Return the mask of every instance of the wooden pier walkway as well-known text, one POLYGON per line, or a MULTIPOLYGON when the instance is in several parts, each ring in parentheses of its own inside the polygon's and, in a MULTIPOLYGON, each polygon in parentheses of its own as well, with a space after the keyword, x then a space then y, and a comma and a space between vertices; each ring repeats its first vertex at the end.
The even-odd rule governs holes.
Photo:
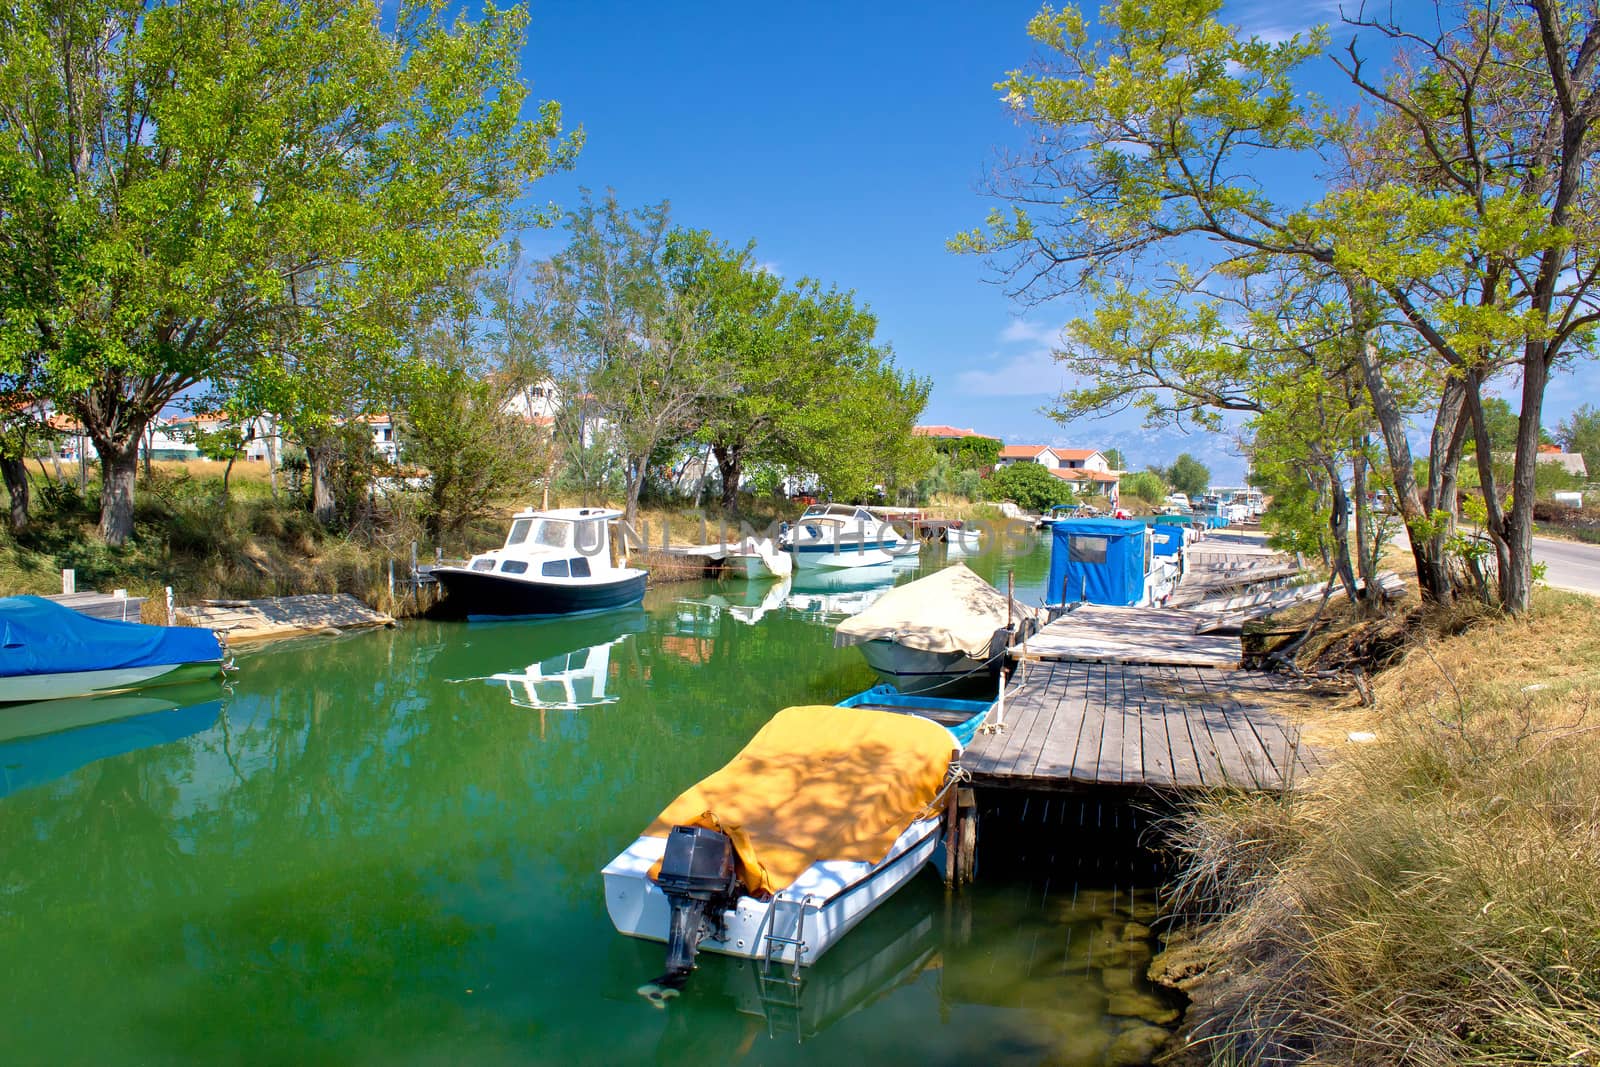
POLYGON ((92 592, 75 592, 48 596, 44 598, 88 616, 103 619, 137 622, 141 622, 141 610, 146 598, 134 596, 117 597, 111 594, 92 592))
POLYGON ((317 634, 332 635, 354 630, 394 625, 393 618, 368 606, 350 594, 304 594, 267 599, 203 601, 200 605, 179 607, 176 611, 177 624, 206 627, 225 634, 230 644, 252 641, 317 634))
POLYGON ((1300 743, 1298 728, 1271 707, 1298 686, 1279 675, 1179 665, 1050 661, 1025 664, 1006 693, 1004 730, 978 735, 961 758, 975 785, 1030 789, 1071 789, 1105 787, 1167 791, 1218 788, 1274 792, 1288 788, 1320 764, 1315 753, 1300 743))

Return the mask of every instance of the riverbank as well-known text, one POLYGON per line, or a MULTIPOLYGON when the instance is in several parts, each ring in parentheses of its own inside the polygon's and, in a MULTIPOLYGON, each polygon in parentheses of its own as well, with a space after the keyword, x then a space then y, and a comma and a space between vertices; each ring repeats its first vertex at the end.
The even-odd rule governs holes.
POLYGON ((1409 620, 1369 643, 1389 646, 1397 661, 1373 679, 1373 706, 1353 705, 1323 727, 1335 763, 1291 796, 1212 797, 1175 821, 1172 841, 1183 867, 1173 900, 1182 930, 1154 965, 1154 973, 1192 997, 1186 1030, 1192 1063, 1303 1062, 1445 1064, 1592 1062, 1600 1040, 1600 780, 1600 611, 1590 598, 1541 589, 1529 621, 1477 616, 1409 620))
MULTIPOLYGON (((419 559, 462 558, 502 543, 511 514, 535 501, 505 499, 492 513, 468 523, 434 543, 402 499, 374 499, 339 530, 326 530, 312 518, 302 496, 281 485, 275 494, 264 463, 238 462, 228 474, 228 490, 223 492, 224 464, 208 462, 157 462, 149 476, 141 476, 134 537, 122 547, 107 546, 96 534, 98 484, 92 478, 80 494, 74 468, 68 467, 59 479, 35 477, 32 522, 25 533, 0 532, 0 595, 61 593, 63 568, 73 570, 78 591, 124 589, 145 599, 144 622, 165 623, 165 588, 170 585, 179 604, 218 599, 250 599, 322 593, 349 593, 384 614, 406 618, 428 608, 429 598, 416 596, 406 586, 414 544, 419 559)), ((799 511, 768 500, 746 499, 741 516, 722 518, 714 508, 643 508, 634 525, 637 536, 650 548, 635 557, 652 571, 652 585, 700 578, 703 569, 658 550, 663 543, 681 547, 739 538, 742 525, 762 534, 799 511)), ((551 499, 551 507, 595 502, 551 499)))

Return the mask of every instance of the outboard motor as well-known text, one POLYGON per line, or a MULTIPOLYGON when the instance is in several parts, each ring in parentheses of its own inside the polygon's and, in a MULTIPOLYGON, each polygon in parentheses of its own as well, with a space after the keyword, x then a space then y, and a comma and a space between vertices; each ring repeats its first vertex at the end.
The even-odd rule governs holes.
POLYGON ((701 941, 720 924, 720 913, 739 893, 731 840, 723 833, 699 826, 674 826, 668 836, 660 871, 655 881, 667 896, 671 907, 665 973, 639 990, 658 1004, 682 988, 694 966, 694 960, 701 941), (708 909, 714 918, 707 919, 708 909))

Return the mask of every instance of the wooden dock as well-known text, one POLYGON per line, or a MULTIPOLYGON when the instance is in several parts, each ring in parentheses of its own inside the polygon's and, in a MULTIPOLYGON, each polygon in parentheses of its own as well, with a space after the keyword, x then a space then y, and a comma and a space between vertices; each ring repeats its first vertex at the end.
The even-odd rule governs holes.
POLYGON ((1073 661, 1110 664, 1153 664, 1231 668, 1239 667, 1241 652, 1239 637, 1201 631, 1214 620, 1212 615, 1169 608, 1116 607, 1090 604, 1075 608, 1041 629, 1012 651, 1013 657, 1026 661, 1073 661))
POLYGON ((255 600, 215 600, 176 609, 177 623, 208 628, 224 634, 231 644, 251 641, 320 634, 330 635, 355 630, 394 625, 394 618, 369 607, 354 596, 347 594, 310 594, 255 600))
POLYGON ((1278 791, 1289 788, 1320 764, 1314 751, 1300 743, 1298 727, 1274 709, 1300 687, 1284 676, 1194 666, 1056 661, 1024 664, 1006 694, 1004 729, 976 737, 961 759, 977 786, 1054 790, 1110 787, 1160 791, 1207 789, 1278 791))
POLYGON ((125 596, 119 597, 111 594, 92 592, 76 592, 48 596, 44 598, 88 616, 96 618, 135 622, 141 622, 141 608, 146 598, 125 596))

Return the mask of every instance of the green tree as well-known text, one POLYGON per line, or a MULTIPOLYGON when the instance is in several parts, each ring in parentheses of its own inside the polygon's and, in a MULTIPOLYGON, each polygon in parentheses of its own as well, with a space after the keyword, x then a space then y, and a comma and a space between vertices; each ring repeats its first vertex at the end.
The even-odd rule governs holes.
POLYGON ((563 394, 582 406, 585 415, 575 422, 580 437, 567 446, 580 454, 589 447, 590 413, 601 421, 621 460, 627 518, 634 520, 652 457, 663 447, 686 439, 695 428, 695 414, 707 398, 729 387, 708 357, 707 341, 712 324, 705 313, 712 282, 695 267, 695 236, 671 229, 667 203, 627 211, 610 191, 597 205, 586 189, 580 206, 566 215, 569 244, 550 261, 547 277, 551 290, 552 340, 563 394))
POLYGON ((1119 495, 1123 497, 1131 497, 1152 505, 1160 503, 1166 496, 1168 489, 1164 478, 1158 473, 1152 470, 1128 473, 1122 477, 1119 484, 1119 495))
POLYGON ((1009 500, 1026 510, 1041 513, 1056 505, 1073 503, 1075 498, 1072 488, 1067 482, 1051 473, 1044 465, 1031 462, 1018 462, 996 469, 984 482, 984 491, 987 498, 994 500, 1009 500))
POLYGON ((1209 468, 1186 452, 1181 454, 1163 472, 1164 478, 1174 491, 1181 492, 1193 499, 1197 499, 1204 494, 1210 483, 1211 472, 1209 468))
POLYGON ((1216 253, 1187 271, 1229 270, 1251 259, 1283 257, 1336 272, 1362 340, 1352 345, 1384 442, 1396 496, 1408 524, 1424 596, 1446 603, 1454 594, 1447 556, 1463 438, 1480 437, 1479 465, 1490 462, 1480 389, 1495 373, 1514 367, 1522 383, 1514 493, 1510 512, 1487 517, 1499 553, 1501 602, 1511 611, 1525 611, 1531 574, 1531 491, 1544 386, 1555 362, 1585 355, 1596 316, 1595 272, 1589 268, 1597 193, 1585 176, 1592 160, 1595 95, 1588 91, 1599 59, 1587 13, 1551 0, 1530 0, 1525 9, 1465 13, 1454 23, 1415 32, 1393 22, 1356 18, 1351 25, 1399 54, 1388 81, 1376 83, 1355 44, 1337 61, 1371 109, 1350 115, 1324 110, 1294 79, 1328 39, 1323 31, 1279 43, 1246 38, 1219 21, 1217 0, 1122 0, 1103 9, 1104 31, 1092 31, 1078 8, 1042 11, 1029 29, 1046 51, 1038 65, 1013 72, 999 87, 1032 136, 1033 148, 1002 169, 996 190, 1012 210, 993 214, 986 229, 957 238, 956 248, 985 252, 1033 299, 1092 289, 1136 256, 1166 245, 1198 259, 1206 248, 1216 253), (1278 201, 1255 175, 1311 150, 1345 161, 1323 198, 1297 204, 1278 201), (1432 417, 1425 483, 1416 479, 1409 433, 1421 409, 1432 417))
POLYGON ((541 472, 542 435, 520 416, 505 409, 502 390, 482 372, 482 359, 463 330, 434 327, 421 330, 415 345, 415 355, 402 370, 403 433, 401 455, 404 464, 421 470, 400 472, 424 478, 422 519, 434 543, 460 532, 469 522, 491 512, 498 499, 525 493, 541 472))
POLYGON ((1104 451, 1103 455, 1105 456, 1108 466, 1113 470, 1126 470, 1127 460, 1122 451, 1116 448, 1112 448, 1104 451))
POLYGON ((524 120, 527 95, 518 67, 527 21, 526 9, 484 7, 476 19, 422 0, 405 0, 391 17, 349 0, 200 0, 164 6, 121 0, 13 4, 0 17, 0 374, 37 366, 58 404, 82 422, 102 458, 101 535, 114 544, 131 535, 137 445, 146 425, 172 398, 203 381, 240 376, 264 353, 360 331, 376 347, 393 342, 402 319, 383 313, 424 299, 454 271, 479 266, 531 180, 568 161, 578 142, 560 142, 560 108, 549 102, 524 120))
POLYGON ((933 441, 936 451, 948 456, 956 467, 963 470, 990 470, 996 465, 1003 444, 997 439, 978 436, 971 436, 953 439, 933 441))
POLYGON ((1589 478, 1593 480, 1600 479, 1600 409, 1588 404, 1584 404, 1575 409, 1571 415, 1558 425, 1558 440, 1565 450, 1583 455, 1589 478))

